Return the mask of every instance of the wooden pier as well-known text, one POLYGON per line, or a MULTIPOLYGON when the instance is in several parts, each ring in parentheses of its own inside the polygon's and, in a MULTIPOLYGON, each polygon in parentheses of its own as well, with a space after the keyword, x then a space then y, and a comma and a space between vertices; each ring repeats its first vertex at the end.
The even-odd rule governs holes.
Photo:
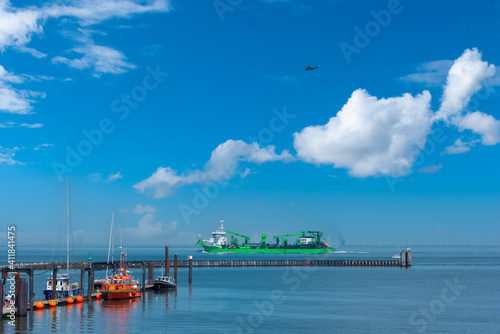
MULTIPOLYGON (((166 268, 167 276, 170 268, 174 267, 174 275, 177 279, 177 268, 189 268, 189 283, 192 283, 192 268, 220 268, 243 267, 249 268, 258 267, 360 267, 389 267, 412 268, 412 255, 410 249, 401 251, 401 260, 378 260, 334 259, 291 259, 285 260, 281 259, 259 260, 195 260, 190 255, 187 260, 178 260, 176 254, 173 262, 168 260, 168 246, 165 246, 165 261, 127 261, 127 268, 142 268, 142 291, 152 288, 153 272, 154 268, 166 268), (146 269, 149 274, 146 276, 146 269)), ((66 267, 66 263, 20 263, 11 268, 7 266, 0 266, 1 275, 4 284, 0 284, 0 297, 4 294, 5 281, 9 273, 15 273, 16 283, 16 305, 20 307, 15 311, 20 315, 25 315, 27 309, 31 309, 34 304, 34 271, 52 271, 55 282, 58 269, 66 267), (26 274, 28 281, 19 275, 26 274)), ((115 273, 120 265, 119 261, 109 263, 103 262, 69 262, 69 269, 81 271, 80 284, 84 298, 88 301, 95 297, 94 285, 95 271, 100 270, 110 269, 115 273), (85 282, 85 273, 89 279, 85 282), (85 283, 87 283, 87 288, 85 292, 85 283)), ((4 299, 0 298, 0 307, 3 311, 4 299)))

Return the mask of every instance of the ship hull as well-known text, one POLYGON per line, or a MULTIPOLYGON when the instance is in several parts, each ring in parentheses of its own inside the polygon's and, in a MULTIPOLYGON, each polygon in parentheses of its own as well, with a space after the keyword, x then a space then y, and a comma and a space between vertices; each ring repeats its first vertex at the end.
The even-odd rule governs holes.
MULTIPOLYGON (((81 289, 79 288, 74 288, 76 289, 62 290, 56 290, 56 298, 65 298, 80 295, 81 289)), ((47 290, 46 288, 43 292, 46 300, 54 299, 53 295, 52 297, 53 290, 47 290)))
POLYGON ((132 290, 125 290, 121 291, 103 291, 102 294, 103 298, 107 300, 119 300, 126 299, 139 298, 141 297, 141 293, 140 291, 132 290))
POLYGON ((167 283, 165 282, 161 282, 155 281, 154 284, 153 289, 156 290, 161 290, 174 289, 176 288, 176 284, 167 283))
POLYGON ((202 245, 206 252, 211 253, 231 253, 246 254, 265 253, 272 254, 315 254, 332 253, 337 249, 327 248, 222 248, 214 246, 202 245))

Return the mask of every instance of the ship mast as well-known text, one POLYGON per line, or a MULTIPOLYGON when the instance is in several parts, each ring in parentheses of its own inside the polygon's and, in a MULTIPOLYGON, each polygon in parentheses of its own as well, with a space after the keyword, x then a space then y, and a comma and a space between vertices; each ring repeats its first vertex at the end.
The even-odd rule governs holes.
MULTIPOLYGON (((108 252, 107 264, 109 264, 110 256, 110 254, 112 250, 112 242, 113 238, 112 237, 113 233, 114 217, 114 204, 113 206, 112 217, 111 224, 109 241, 108 252)), ((108 265, 106 268, 106 279, 108 276, 108 265)), ((112 260, 113 262, 113 258, 112 256, 112 260)))
POLYGON ((66 258, 66 272, 69 277, 69 179, 67 179, 66 184, 66 205, 66 215, 67 239, 66 258))

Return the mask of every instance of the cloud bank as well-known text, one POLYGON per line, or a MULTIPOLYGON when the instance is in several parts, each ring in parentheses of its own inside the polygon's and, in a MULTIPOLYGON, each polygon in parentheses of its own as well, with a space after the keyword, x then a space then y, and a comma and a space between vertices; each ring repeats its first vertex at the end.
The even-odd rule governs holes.
MULTIPOLYGON (((134 185, 135 189, 142 193, 147 192, 151 192, 155 198, 161 198, 173 194, 174 188, 179 188, 185 185, 196 184, 208 184, 216 182, 223 182, 235 176, 240 163, 245 162, 260 164, 267 162, 278 161, 288 161, 293 159, 289 152, 285 150, 281 153, 277 154, 274 146, 261 147, 256 143, 249 144, 239 140, 227 140, 213 151, 209 160, 205 165, 203 170, 195 170, 180 174, 170 167, 160 167, 148 178, 134 185)), ((243 172, 243 177, 249 174, 243 172)))
POLYGON ((149 205, 143 206, 142 204, 138 204, 132 211, 134 214, 143 215, 143 216, 139 221, 136 227, 131 227, 125 228, 124 233, 132 240, 141 239, 146 239, 150 242, 164 242, 165 238, 174 236, 177 232, 178 225, 177 221, 172 221, 169 223, 165 223, 159 220, 156 216, 157 209, 154 207, 149 205))

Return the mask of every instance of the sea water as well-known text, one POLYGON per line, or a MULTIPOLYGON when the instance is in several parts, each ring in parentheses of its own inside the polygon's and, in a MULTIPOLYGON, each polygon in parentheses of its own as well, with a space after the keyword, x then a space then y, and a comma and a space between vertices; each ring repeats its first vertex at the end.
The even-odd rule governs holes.
MULTIPOLYGON (((193 268, 193 284, 188 284, 187 269, 179 268, 177 290, 164 292, 146 291, 141 299, 120 301, 97 301, 29 312, 27 317, 17 317, 12 327, 5 318, 0 325, 1 333, 246 333, 500 333, 500 246, 413 246, 413 265, 411 269, 367 267, 268 267, 246 268, 193 268)), ((186 260, 189 254, 196 259, 308 259, 313 255, 225 254, 206 254, 195 247, 170 246, 170 260, 176 252, 181 260, 186 260)), ((340 247, 340 252, 320 256, 325 259, 390 259, 398 250, 393 246, 349 246, 340 247)), ((16 262, 45 262, 51 259, 52 247, 16 247, 16 262)), ((164 260, 164 248, 160 246, 136 246, 127 248, 128 260, 164 260)), ((83 246, 73 249, 72 261, 87 261, 90 250, 93 261, 107 261, 107 247, 83 246)), ((49 272, 36 272, 35 279, 36 300, 40 300, 49 272)), ((134 277, 142 279, 142 269, 135 269, 134 277)), ((75 281, 79 281, 80 271, 74 271, 75 281)), ((96 272, 96 278, 104 277, 105 272, 96 272)), ((160 275, 160 268, 156 268, 154 276, 160 275)), ((6 258, 0 262, 6 264, 6 258)))

